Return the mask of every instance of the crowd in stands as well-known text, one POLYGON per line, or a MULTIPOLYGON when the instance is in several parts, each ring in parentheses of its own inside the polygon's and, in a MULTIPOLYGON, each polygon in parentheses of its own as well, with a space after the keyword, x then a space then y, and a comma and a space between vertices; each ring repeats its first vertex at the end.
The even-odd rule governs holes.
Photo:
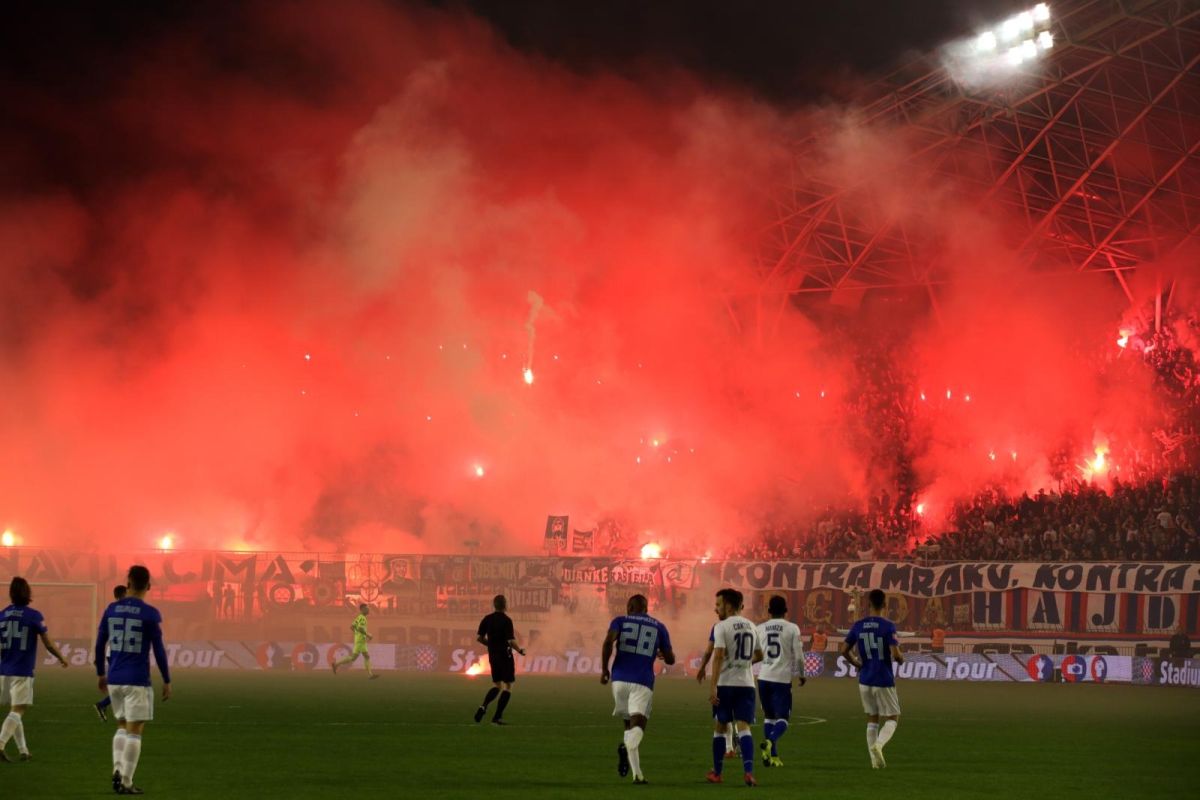
POLYGON ((866 513, 828 512, 809 526, 773 526, 764 530, 760 539, 724 553, 725 558, 756 560, 816 559, 879 560, 890 559, 1032 561, 1116 560, 1143 561, 1200 561, 1200 473, 1184 472, 1165 480, 1155 480, 1133 485, 1114 480, 1106 489, 1078 480, 1060 490, 1012 497, 991 489, 957 505, 936 531, 929 530, 922 518, 902 505, 899 509, 876 502, 866 513))

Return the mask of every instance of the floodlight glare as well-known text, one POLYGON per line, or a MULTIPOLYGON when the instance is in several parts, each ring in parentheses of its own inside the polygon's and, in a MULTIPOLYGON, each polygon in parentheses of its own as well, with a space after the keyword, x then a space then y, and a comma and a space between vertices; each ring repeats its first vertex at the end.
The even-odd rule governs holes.
POLYGON ((1005 21, 1001 26, 1000 31, 1002 40, 1008 42, 1016 39, 1020 32, 1020 24, 1017 18, 1013 17, 1005 21))
POLYGON ((1037 57, 1037 46, 1033 39, 1026 39, 1021 46, 1021 51, 1023 59, 1032 59, 1037 57))
POLYGON ((1025 31, 1033 30, 1034 22, 1033 15, 1029 12, 1023 12, 1016 17, 1020 30, 1025 31))
POLYGON ((996 49, 997 45, 997 40, 995 35, 992 31, 987 31, 980 35, 976 42, 976 49, 982 52, 990 52, 996 49))
POLYGON ((1053 37, 1050 31, 1042 31, 1037 38, 1037 44, 1041 49, 1046 50, 1050 49, 1053 45, 1053 37))
POLYGON ((1006 61, 1012 66, 1019 66, 1023 60, 1022 48, 1020 46, 1016 46, 1009 49, 1006 54, 1006 61))
POLYGON ((1033 19, 1038 22, 1044 22, 1050 20, 1050 10, 1048 4, 1044 3, 1039 3, 1033 7, 1032 12, 1033 19))

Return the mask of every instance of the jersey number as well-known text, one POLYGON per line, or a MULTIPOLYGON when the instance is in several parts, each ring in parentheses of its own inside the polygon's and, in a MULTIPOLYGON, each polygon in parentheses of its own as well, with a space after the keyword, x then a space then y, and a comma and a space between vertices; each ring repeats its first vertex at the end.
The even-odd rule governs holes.
POLYGON ((632 622, 625 622, 622 626, 622 632, 619 640, 618 649, 623 652, 634 653, 644 656, 654 656, 658 635, 657 627, 650 625, 642 625, 632 622))
POLYGON ((0 622, 0 639, 3 643, 3 649, 14 649, 23 652, 27 649, 28 641, 28 628, 20 623, 19 620, 13 620, 0 622), (19 641, 19 646, 13 643, 19 641))
POLYGON ((779 642, 779 632, 769 632, 767 635, 767 656, 771 659, 776 659, 780 657, 781 653, 781 646, 779 642))
POLYGON ((142 620, 129 618, 109 617, 109 647, 111 652, 142 653, 142 620))
POLYGON ((753 651, 752 652, 754 637, 751 632, 740 632, 734 634, 734 650, 735 658, 740 661, 748 661, 752 659, 753 651))
POLYGON ((884 656, 884 641, 880 636, 871 632, 863 634, 861 638, 867 660, 883 660, 884 656))

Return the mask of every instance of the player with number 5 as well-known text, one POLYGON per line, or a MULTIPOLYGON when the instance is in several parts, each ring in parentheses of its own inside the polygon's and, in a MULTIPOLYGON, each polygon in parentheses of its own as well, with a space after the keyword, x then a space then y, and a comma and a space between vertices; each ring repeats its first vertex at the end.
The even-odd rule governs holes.
POLYGON ((601 661, 602 665, 601 685, 611 682, 614 704, 613 715, 623 717, 625 730, 622 743, 618 749, 618 774, 623 778, 632 771, 635 784, 647 784, 641 768, 639 747, 645 732, 651 710, 654 681, 654 661, 660 656, 667 665, 676 663, 667 629, 662 622, 648 615, 647 597, 636 593, 627 601, 627 614, 613 619, 602 647, 601 661), (616 654, 610 674, 609 664, 615 646, 616 654))
POLYGON ((904 660, 899 648, 896 625, 884 617, 886 598, 883 591, 876 589, 869 592, 870 614, 854 624, 845 639, 841 654, 859 671, 860 697, 868 720, 866 736, 872 767, 876 769, 886 767, 882 750, 896 730, 900 713, 892 662, 900 663, 904 660))
POLYGON ((144 793, 132 783, 140 755, 145 724, 153 719, 153 693, 150 675, 149 655, 152 650, 163 681, 162 698, 165 703, 171 696, 171 684, 167 656, 163 643, 161 613, 143 600, 151 586, 149 570, 145 566, 135 565, 129 569, 127 577, 128 596, 109 604, 100 621, 95 650, 95 660, 100 690, 109 692, 118 728, 113 740, 113 761, 112 788, 118 794, 139 795, 144 793), (112 655, 105 674, 105 649, 112 655))

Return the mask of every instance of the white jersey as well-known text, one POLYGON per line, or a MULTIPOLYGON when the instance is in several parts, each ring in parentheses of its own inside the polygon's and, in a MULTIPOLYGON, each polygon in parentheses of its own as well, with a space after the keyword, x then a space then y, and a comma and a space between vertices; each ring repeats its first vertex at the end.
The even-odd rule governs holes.
POLYGON ((804 654, 800 628, 795 624, 783 618, 774 618, 758 625, 757 630, 764 656, 759 673, 759 680, 780 683, 790 683, 794 675, 803 674, 804 654))
POLYGON ((713 630, 714 650, 720 649, 724 651, 721 669, 717 682, 717 686, 735 686, 755 688, 755 683, 752 668, 754 651, 761 649, 758 633, 752 621, 740 616, 731 616, 717 623, 713 630))

